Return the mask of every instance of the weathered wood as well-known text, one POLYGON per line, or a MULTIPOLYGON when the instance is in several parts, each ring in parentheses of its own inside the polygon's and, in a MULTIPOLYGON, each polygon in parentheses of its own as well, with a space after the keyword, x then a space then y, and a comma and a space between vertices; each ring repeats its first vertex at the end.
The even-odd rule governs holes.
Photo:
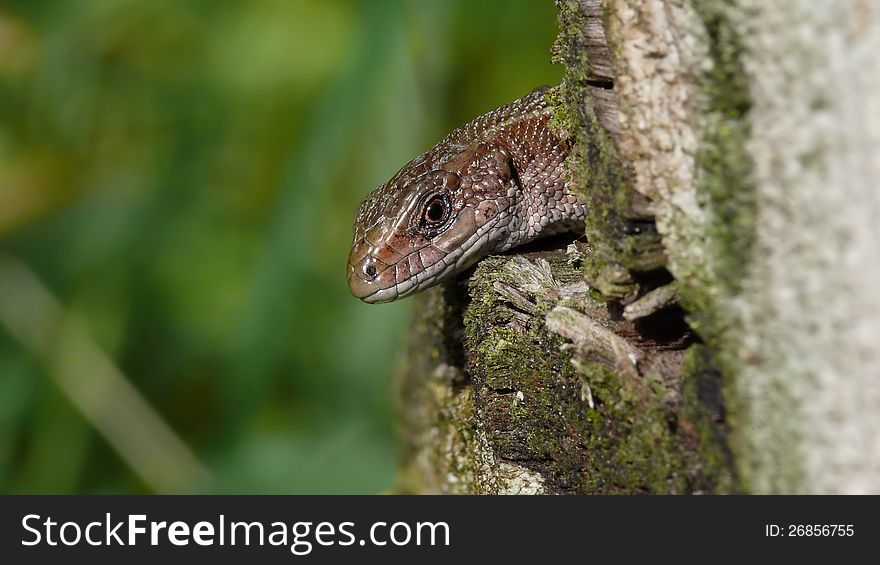
POLYGON ((880 105, 876 104, 880 81, 880 10, 875 3, 847 0, 825 6, 783 0, 779 2, 695 0, 558 0, 560 36, 552 52, 566 68, 564 83, 550 94, 558 108, 555 123, 572 137, 574 149, 568 163, 572 189, 589 203, 585 243, 564 251, 559 246, 490 258, 455 285, 420 297, 401 387, 401 489, 414 492, 555 493, 710 492, 880 492, 880 292, 880 249, 876 218, 880 205, 880 105))
POLYGON ((401 408, 403 435, 401 490, 408 492, 485 493, 565 493, 716 492, 730 487, 724 452, 714 459, 704 454, 713 444, 711 425, 722 417, 719 404, 705 404, 700 396, 718 387, 717 375, 695 357, 685 358, 684 347, 694 340, 677 309, 668 310, 650 320, 626 321, 615 306, 593 299, 581 276, 580 265, 589 249, 572 245, 567 253, 560 250, 524 253, 484 260, 464 285, 435 290, 418 299, 417 314, 402 381, 401 408))

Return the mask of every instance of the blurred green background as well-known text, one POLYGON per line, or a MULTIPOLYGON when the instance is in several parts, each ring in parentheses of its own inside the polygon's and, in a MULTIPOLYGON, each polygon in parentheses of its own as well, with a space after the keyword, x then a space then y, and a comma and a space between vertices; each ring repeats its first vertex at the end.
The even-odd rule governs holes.
POLYGON ((549 64, 549 50, 555 35, 555 8, 549 0, 442 1, 170 0, 2 0, 0 10, 0 493, 134 492, 367 493, 388 491, 394 482, 395 454, 392 377, 403 341, 410 303, 367 306, 348 295, 344 269, 354 211, 361 197, 457 125, 544 84, 559 83, 562 69, 549 64))

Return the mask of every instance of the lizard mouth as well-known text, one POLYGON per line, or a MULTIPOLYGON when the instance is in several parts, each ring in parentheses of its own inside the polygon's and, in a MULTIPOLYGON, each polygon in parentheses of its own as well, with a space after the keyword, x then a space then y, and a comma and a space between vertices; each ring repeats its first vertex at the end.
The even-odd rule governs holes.
POLYGON ((368 237, 352 245, 348 260, 347 273, 349 288, 353 296, 367 303, 388 302, 399 298, 396 288, 398 281, 398 276, 395 260, 399 256, 383 244, 377 245, 372 243, 368 237))
POLYGON ((367 303, 374 303, 391 302, 402 296, 397 292, 395 285, 389 288, 381 288, 375 281, 368 278, 364 278, 353 265, 349 264, 349 271, 348 278, 349 288, 353 296, 367 303))
MULTIPOLYGON (((409 269, 400 264, 385 265, 374 257, 368 256, 357 262, 348 264, 348 283, 352 295, 366 303, 382 303, 391 302, 433 285, 439 282, 438 277, 423 278, 419 277, 406 277, 398 283, 398 271, 409 269)), ((408 263, 404 258, 403 263, 408 263)))
POLYGON ((392 302, 433 286, 439 283, 442 279, 436 277, 419 281, 415 279, 410 279, 389 288, 379 288, 357 277, 349 277, 349 286, 352 294, 364 302, 371 304, 375 304, 392 302))

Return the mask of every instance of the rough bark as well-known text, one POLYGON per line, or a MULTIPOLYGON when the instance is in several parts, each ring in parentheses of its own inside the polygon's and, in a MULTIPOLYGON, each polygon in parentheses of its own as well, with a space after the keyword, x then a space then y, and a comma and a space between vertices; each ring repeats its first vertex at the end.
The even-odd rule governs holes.
POLYGON ((880 44, 880 6, 879 2, 767 3, 748 1, 733 18, 742 37, 748 38, 743 64, 749 79, 752 105, 748 120, 751 132, 744 149, 753 164, 752 185, 755 214, 753 244, 747 269, 741 270, 740 291, 730 305, 733 333, 724 346, 732 361, 731 395, 742 431, 738 435, 739 466, 750 490, 761 492, 880 493, 880 226, 880 44))
POLYGON ((407 359, 400 381, 402 445, 400 489, 409 492, 551 493, 714 492, 880 492, 880 294, 874 290, 880 277, 880 190, 880 97, 880 4, 857 0, 829 3, 692 0, 560 0, 560 34, 553 56, 567 68, 564 83, 551 94, 559 109, 555 122, 576 140, 569 166, 572 188, 590 204, 585 243, 558 242, 484 261, 460 281, 419 298, 407 359))

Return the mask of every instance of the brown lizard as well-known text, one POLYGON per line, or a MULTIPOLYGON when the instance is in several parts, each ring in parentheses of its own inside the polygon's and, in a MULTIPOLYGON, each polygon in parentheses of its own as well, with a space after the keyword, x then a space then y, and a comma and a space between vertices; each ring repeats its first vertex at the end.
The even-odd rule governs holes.
POLYGON ((354 237, 348 260, 348 282, 353 295, 369 303, 393 301, 435 285, 466 269, 488 254, 504 251, 544 236, 583 229, 585 206, 578 198, 566 192, 564 165, 571 144, 549 125, 553 109, 546 99, 547 89, 539 89, 522 98, 479 117, 454 131, 431 149, 408 163, 387 182, 370 193, 358 209, 354 224, 354 237))

